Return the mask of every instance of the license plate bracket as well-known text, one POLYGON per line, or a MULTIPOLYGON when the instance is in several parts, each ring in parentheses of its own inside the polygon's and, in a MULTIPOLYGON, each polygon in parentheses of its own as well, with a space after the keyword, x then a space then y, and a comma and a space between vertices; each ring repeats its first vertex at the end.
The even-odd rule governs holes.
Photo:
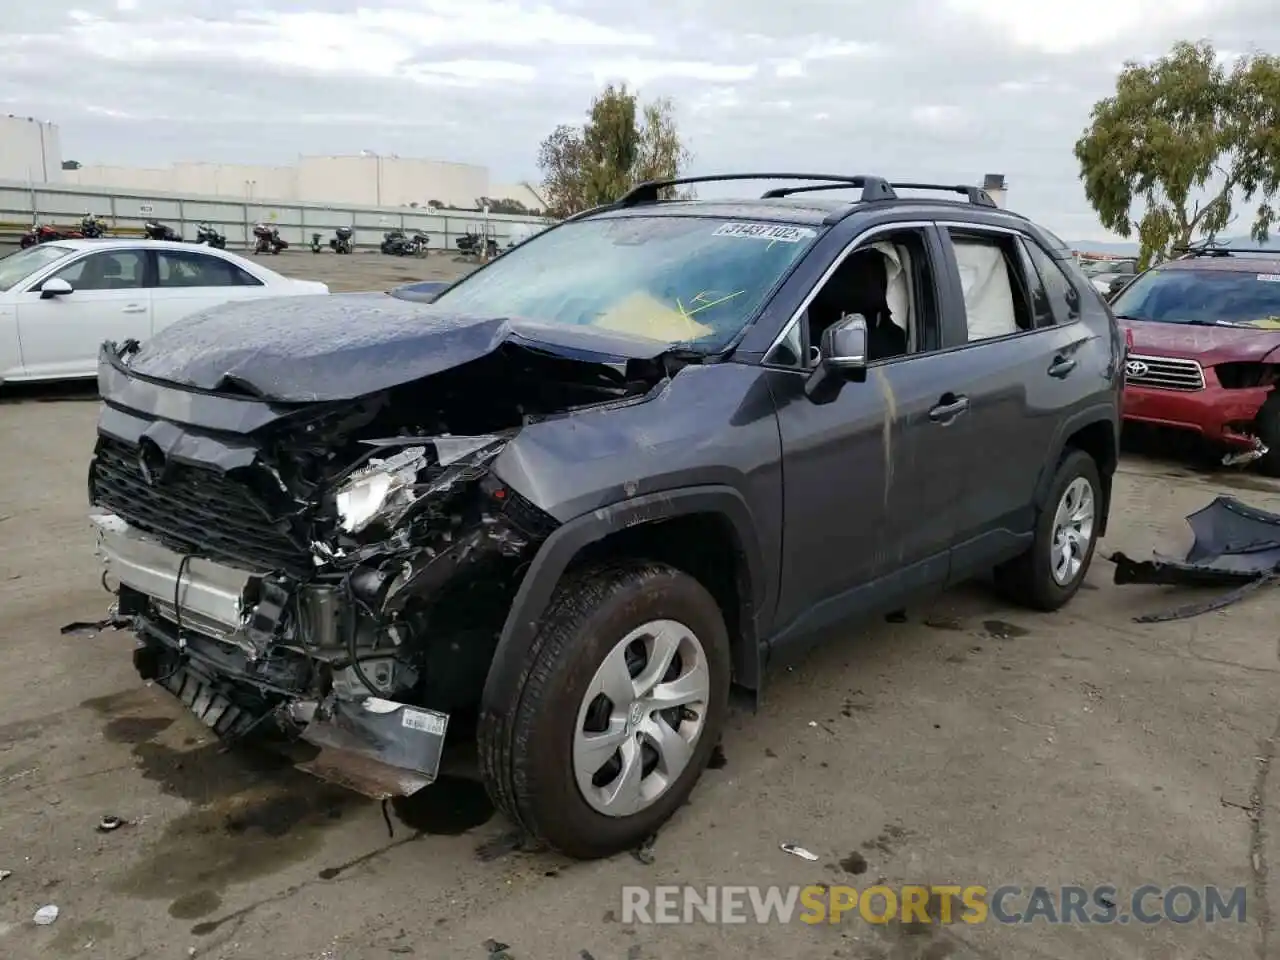
POLYGON ((321 748, 320 754, 298 767, 316 776, 379 800, 410 795, 432 783, 438 776, 449 719, 448 714, 370 696, 360 702, 335 700, 323 717, 318 716, 303 730, 302 739, 321 748))

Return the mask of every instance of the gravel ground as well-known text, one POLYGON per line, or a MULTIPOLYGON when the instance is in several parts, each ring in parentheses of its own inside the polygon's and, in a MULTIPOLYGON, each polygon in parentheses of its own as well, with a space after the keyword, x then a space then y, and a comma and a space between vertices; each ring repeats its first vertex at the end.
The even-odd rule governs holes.
MULTIPOLYGON (((61 635, 63 624, 102 617, 107 603, 84 519, 84 475, 98 404, 83 390, 45 390, 0 394, 0 872, 0 957, 130 960, 195 956, 248 960, 392 960, 405 956, 486 959, 489 938, 508 944, 512 960, 606 960, 743 956, 893 960, 961 958, 1267 958, 1280 950, 1271 926, 1277 903, 1267 881, 1276 839, 1274 786, 1267 776, 1278 730, 1277 594, 1265 591, 1215 614, 1144 626, 1131 618, 1189 600, 1188 591, 1111 586, 1111 564, 1099 558, 1074 604, 1054 616, 1010 609, 977 585, 908 612, 907 622, 867 624, 793 669, 773 675, 760 712, 732 717, 720 763, 657 840, 651 864, 628 855, 585 865, 508 848, 509 826, 489 805, 463 749, 452 759, 449 777, 391 812, 391 836, 380 808, 241 749, 225 754, 175 702, 136 679, 124 634, 61 635), (1086 925, 872 925, 852 915, 840 924, 650 926, 620 922, 623 884, 872 884, 882 876, 888 884, 1115 885, 1122 908, 1138 884, 1247 887, 1247 922, 1086 925), (62 911, 53 925, 36 926, 31 917, 46 903, 62 911), (812 863, 778 849, 782 841, 800 844, 820 857, 812 863), (115 832, 96 832, 104 814, 130 821, 115 832)), ((1121 549, 1133 556, 1186 544, 1185 516, 1222 492, 1280 511, 1280 486, 1245 474, 1206 475, 1164 460, 1131 456, 1121 465, 1111 531, 1098 555, 1121 549)), ((277 258, 282 272, 327 280, 337 289, 373 289, 461 269, 443 256, 418 262, 301 253, 277 258)))

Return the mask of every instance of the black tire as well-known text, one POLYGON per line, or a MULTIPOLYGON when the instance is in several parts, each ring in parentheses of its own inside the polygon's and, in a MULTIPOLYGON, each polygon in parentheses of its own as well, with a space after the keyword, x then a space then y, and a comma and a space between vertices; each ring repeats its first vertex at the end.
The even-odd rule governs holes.
POLYGON ((1257 469, 1267 477, 1280 477, 1280 396, 1274 393, 1269 396, 1260 409, 1255 420, 1255 428, 1257 436, 1268 449, 1268 453, 1256 461, 1257 469))
POLYGON ((998 567, 995 572, 996 585, 1013 603, 1044 612, 1052 612, 1062 607, 1076 594, 1087 573, 1096 547, 1103 503, 1101 482, 1097 464, 1089 454, 1079 449, 1068 448, 1060 460, 1044 506, 1037 519, 1033 543, 1024 554, 998 567), (1092 488, 1095 510, 1091 538, 1078 574, 1064 586, 1055 581, 1051 568, 1051 550, 1056 510, 1069 484, 1077 478, 1085 478, 1092 488))
POLYGON ((518 696, 501 710, 483 712, 477 734, 481 768, 492 801, 529 835, 576 859, 596 859, 634 848, 655 832, 688 798, 721 735, 727 713, 730 678, 730 642, 721 611, 713 597, 697 580, 667 565, 637 561, 590 568, 566 578, 554 595, 523 665, 518 696), (573 768, 572 747, 580 706, 594 674, 612 648, 632 629, 659 618, 685 623, 702 644, 710 676, 710 694, 705 722, 687 767, 652 805, 628 817, 608 817, 590 806, 579 791, 573 768))

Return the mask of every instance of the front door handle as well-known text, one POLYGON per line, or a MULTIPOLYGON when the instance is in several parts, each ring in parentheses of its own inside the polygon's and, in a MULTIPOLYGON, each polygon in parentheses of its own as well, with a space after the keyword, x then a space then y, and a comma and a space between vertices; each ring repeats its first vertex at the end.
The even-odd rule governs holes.
POLYGON ((1047 371, 1049 375, 1058 378, 1063 378, 1073 371, 1077 365, 1078 360, 1061 355, 1056 356, 1047 371))
POLYGON ((929 411, 929 417, 932 422, 948 423, 969 409, 970 402, 966 396, 959 396, 952 394, 945 394, 940 400, 938 404, 929 411))
POLYGON ((137 314, 146 312, 147 308, 145 305, 133 304, 129 304, 123 308, 123 313, 130 314, 137 314))

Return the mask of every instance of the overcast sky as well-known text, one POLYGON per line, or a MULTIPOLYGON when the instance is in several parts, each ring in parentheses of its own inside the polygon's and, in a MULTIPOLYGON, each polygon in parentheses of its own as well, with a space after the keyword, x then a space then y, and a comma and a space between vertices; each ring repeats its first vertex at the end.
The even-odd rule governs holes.
POLYGON ((299 154, 347 154, 367 150, 487 164, 495 183, 537 178, 537 143, 559 122, 579 123, 593 93, 608 80, 625 80, 646 97, 672 95, 694 160, 693 173, 753 169, 880 173, 891 177, 973 182, 989 171, 1007 175, 1011 205, 1070 239, 1106 238, 1084 199, 1071 149, 1095 100, 1109 93, 1122 61, 1162 54, 1176 39, 1210 38, 1222 51, 1280 50, 1277 0, 544 0, 313 0, 8 0, 0 36, 0 110, 54 120, 61 128, 64 157, 92 163, 163 166, 176 159, 287 164, 299 154))

